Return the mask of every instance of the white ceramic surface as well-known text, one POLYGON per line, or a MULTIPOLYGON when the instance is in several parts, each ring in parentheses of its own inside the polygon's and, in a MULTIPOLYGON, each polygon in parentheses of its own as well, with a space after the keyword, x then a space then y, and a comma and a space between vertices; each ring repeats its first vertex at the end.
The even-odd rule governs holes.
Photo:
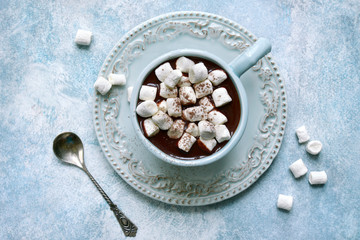
POLYGON ((176 12, 157 17, 137 26, 122 38, 109 54, 102 67, 99 75, 106 76, 111 73, 124 73, 127 77, 127 85, 123 87, 114 87, 107 96, 102 96, 96 93, 94 105, 94 123, 99 142, 107 159, 122 178, 137 190, 148 196, 161 201, 172 204, 193 206, 210 204, 224 200, 241 192, 254 183, 266 170, 270 166, 280 147, 286 123, 286 95, 283 80, 280 76, 276 65, 269 54, 248 71, 240 78, 247 94, 249 106, 248 123, 243 136, 238 145, 222 160, 206 166, 189 168, 177 167, 164 162, 150 154, 137 138, 131 124, 129 106, 126 93, 127 87, 133 85, 140 73, 153 59, 175 49, 188 48, 210 51, 228 63, 249 46, 253 44, 256 37, 237 24, 225 18, 212 14, 197 12, 176 12))

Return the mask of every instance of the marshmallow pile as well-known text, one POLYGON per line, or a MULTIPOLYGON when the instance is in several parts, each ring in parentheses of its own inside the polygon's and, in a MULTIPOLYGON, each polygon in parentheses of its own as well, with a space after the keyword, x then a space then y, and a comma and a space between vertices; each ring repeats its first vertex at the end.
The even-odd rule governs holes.
POLYGON ((306 151, 311 154, 314 155, 315 155, 319 154, 322 148, 322 144, 321 142, 316 140, 312 141, 310 141, 309 142, 310 138, 309 134, 308 134, 305 126, 302 126, 297 129, 296 130, 296 134, 298 138, 299 144, 304 143, 308 141, 309 141, 307 145, 306 147, 306 151))
POLYGON ((107 79, 105 77, 101 76, 100 75, 94 84, 94 88, 102 95, 104 95, 108 93, 114 84, 115 85, 122 86, 126 84, 126 78, 124 74, 116 74, 110 73, 107 79))
MULTIPOLYGON (((316 140, 310 141, 310 137, 307 131, 305 126, 302 126, 297 129, 296 130, 296 134, 300 143, 304 143, 308 141, 309 141, 306 146, 306 151, 310 154, 314 155, 318 155, 322 149, 322 144, 321 142, 316 140)), ((302 159, 297 160, 297 161, 290 165, 289 169, 290 169, 294 176, 296 178, 300 177, 306 174, 308 170, 304 163, 303 163, 302 159)), ((312 185, 321 184, 325 184, 327 181, 327 176, 325 171, 312 171, 309 175, 309 183, 312 185)))
POLYGON ((159 81, 158 86, 151 85, 143 85, 140 90, 139 97, 139 103, 136 109, 136 113, 141 117, 146 118, 143 122, 143 129, 146 137, 154 137, 160 130, 167 131, 168 138, 175 139, 179 139, 177 144, 178 148, 185 152, 189 152, 196 141, 200 148, 210 153, 218 143, 221 143, 230 139, 231 135, 226 125, 228 118, 218 109, 223 106, 230 103, 232 100, 225 87, 216 87, 228 78, 226 74, 223 70, 216 70, 209 72, 206 66, 202 62, 196 63, 187 57, 181 57, 176 60, 176 69, 173 69, 169 62, 164 63, 155 69, 155 75, 159 81))
MULTIPOLYGON (((315 155, 319 154, 322 148, 322 145, 320 141, 309 141, 310 137, 307 131, 305 126, 302 126, 296 129, 296 134, 298 138, 299 144, 308 142, 306 147, 306 151, 310 154, 315 155)), ((303 176, 308 172, 308 168, 307 168, 302 159, 298 159, 298 160, 292 163, 289 167, 289 169, 292 173, 295 178, 299 178, 303 176)), ((321 185, 327 183, 327 175, 325 171, 311 171, 309 174, 309 178, 308 180, 311 185, 321 185)), ((293 201, 293 197, 281 194, 279 194, 277 203, 277 207, 289 211, 292 209, 293 201)))

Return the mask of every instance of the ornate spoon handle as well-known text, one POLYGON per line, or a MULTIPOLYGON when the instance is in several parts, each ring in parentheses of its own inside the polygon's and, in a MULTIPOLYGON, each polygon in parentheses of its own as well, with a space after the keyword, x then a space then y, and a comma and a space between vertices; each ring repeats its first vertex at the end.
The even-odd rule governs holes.
POLYGON ((83 169, 88 176, 102 195, 103 197, 109 205, 111 210, 113 211, 125 235, 131 237, 135 237, 137 232, 137 227, 124 215, 122 211, 120 211, 116 205, 115 205, 104 191, 90 173, 84 165, 83 169))
POLYGON ((111 205, 110 204, 110 208, 114 213, 125 235, 131 237, 135 237, 137 232, 137 227, 121 212, 115 204, 111 205))

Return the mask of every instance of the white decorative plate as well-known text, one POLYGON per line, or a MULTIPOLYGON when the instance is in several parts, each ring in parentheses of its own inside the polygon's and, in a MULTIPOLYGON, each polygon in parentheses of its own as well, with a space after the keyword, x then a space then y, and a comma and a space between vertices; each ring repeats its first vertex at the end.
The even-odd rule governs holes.
POLYGON ((121 177, 129 184, 142 193, 152 198, 171 204, 193 206, 212 204, 229 198, 245 190, 257 180, 269 167, 277 154, 281 144, 286 123, 286 95, 283 81, 270 54, 267 55, 241 77, 244 86, 248 96, 249 108, 249 115, 247 127, 243 136, 238 145, 223 159, 207 166, 186 168, 173 166, 153 156, 136 138, 130 119, 129 105, 127 101, 127 87, 133 85, 143 68, 155 58, 175 49, 188 48, 208 51, 229 62, 249 46, 253 44, 256 37, 238 24, 220 16, 199 12, 176 12, 160 16, 145 22, 136 27, 124 36, 113 49, 105 61, 99 74, 106 77, 111 73, 124 73, 127 77, 127 86, 113 87, 109 94, 105 96, 95 93, 94 111, 94 121, 96 133, 101 147, 107 159, 121 177))

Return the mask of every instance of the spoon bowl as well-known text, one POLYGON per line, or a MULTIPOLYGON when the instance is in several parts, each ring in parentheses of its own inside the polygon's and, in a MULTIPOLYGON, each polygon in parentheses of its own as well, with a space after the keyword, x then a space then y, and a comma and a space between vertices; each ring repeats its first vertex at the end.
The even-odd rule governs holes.
POLYGON ((84 150, 83 145, 81 139, 75 134, 70 132, 66 132, 59 135, 54 139, 53 146, 53 150, 57 158, 64 162, 75 165, 76 166, 83 169, 85 167, 84 160, 84 150))

